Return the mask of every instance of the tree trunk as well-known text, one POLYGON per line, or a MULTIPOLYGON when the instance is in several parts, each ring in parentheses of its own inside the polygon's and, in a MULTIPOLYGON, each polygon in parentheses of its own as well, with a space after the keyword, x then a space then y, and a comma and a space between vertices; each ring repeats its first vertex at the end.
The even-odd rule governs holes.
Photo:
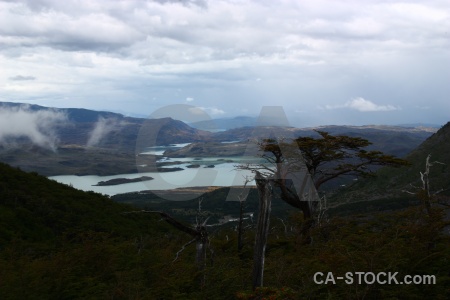
POLYGON ((206 226, 200 225, 196 228, 198 234, 196 238, 196 262, 200 270, 203 270, 205 266, 206 250, 207 245, 208 241, 208 235, 206 230, 206 226))
POLYGON ((263 277, 265 253, 269 228, 270 215, 271 207, 271 201, 272 193, 270 180, 262 177, 259 173, 257 173, 255 178, 259 195, 259 208, 255 242, 254 253, 253 278, 253 290, 257 288, 263 286, 263 277))
POLYGON ((243 247, 243 217, 244 205, 244 201, 240 201, 240 210, 238 228, 238 252, 240 253, 243 247))
POLYGON ((206 261, 206 249, 209 245, 209 239, 206 225, 208 218, 201 224, 197 223, 195 229, 189 226, 183 224, 178 221, 166 213, 161 211, 151 211, 141 210, 143 211, 125 212, 126 213, 154 213, 158 214, 168 223, 177 229, 186 233, 192 236, 193 238, 190 242, 186 243, 177 253, 174 261, 178 259, 178 255, 189 245, 195 241, 196 243, 196 252, 195 261, 200 272, 200 287, 204 287, 206 284, 206 274, 204 273, 206 261))
POLYGON ((310 232, 315 223, 315 221, 312 210, 312 206, 313 204, 309 201, 300 199, 299 195, 295 193, 287 187, 284 180, 278 180, 276 185, 280 188, 281 194, 281 199, 292 206, 297 208, 301 210, 303 214, 303 218, 304 220, 301 227, 300 232, 298 239, 303 244, 311 244, 312 241, 310 232))
POLYGON ((208 239, 208 234, 206 228, 206 221, 204 224, 200 224, 196 226, 196 230, 198 233, 196 237, 196 254, 195 261, 199 271, 200 271, 199 276, 199 284, 202 289, 206 284, 206 275, 205 271, 206 263, 206 252, 209 240, 208 239))

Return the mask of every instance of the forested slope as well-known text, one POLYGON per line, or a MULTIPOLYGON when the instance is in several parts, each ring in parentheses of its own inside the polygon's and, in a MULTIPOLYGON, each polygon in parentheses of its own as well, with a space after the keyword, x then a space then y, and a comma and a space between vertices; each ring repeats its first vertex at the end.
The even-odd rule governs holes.
MULTIPOLYGON (((429 162, 432 164, 429 174, 429 179, 431 192, 443 191, 440 194, 450 196, 450 122, 449 122, 428 138, 404 158, 410 162, 409 166, 394 169, 392 168, 382 168, 377 172, 375 177, 362 180, 350 188, 344 188, 339 193, 334 196, 333 200, 338 203, 344 203, 372 201, 375 206, 375 201, 385 201, 391 199, 391 203, 394 208, 398 204, 404 206, 408 206, 417 198, 409 193, 417 193, 422 185, 421 177, 420 173, 426 172, 426 161, 428 156, 430 156, 429 162)), ((365 203, 365 206, 373 205, 365 203)))
POLYGON ((425 299, 447 299, 450 295, 448 265, 450 258, 450 240, 442 232, 444 224, 437 209, 430 218, 420 207, 412 207, 402 212, 334 218, 317 226, 312 232, 313 244, 305 245, 297 242, 302 219, 298 213, 272 218, 267 248, 263 290, 251 291, 251 272, 254 235, 254 226, 249 219, 245 221, 244 248, 238 253, 235 228, 215 226, 208 229, 210 240, 205 267, 201 268, 195 262, 195 246, 187 243, 193 238, 162 221, 158 214, 124 213, 136 210, 131 206, 116 203, 101 195, 79 191, 32 173, 27 173, 0 163, 0 299, 261 299, 263 295, 271 299, 425 299), (404 275, 434 275, 437 284, 411 285, 352 283, 318 284, 313 281, 315 272, 332 273, 336 276, 344 276, 346 272, 398 272, 397 280, 402 280, 404 275))

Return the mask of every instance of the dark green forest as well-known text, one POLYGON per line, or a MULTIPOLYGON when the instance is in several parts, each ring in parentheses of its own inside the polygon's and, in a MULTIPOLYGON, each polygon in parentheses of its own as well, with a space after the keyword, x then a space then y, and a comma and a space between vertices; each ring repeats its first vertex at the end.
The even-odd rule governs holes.
MULTIPOLYGON (((121 204, 99 194, 83 192, 55 182, 34 173, 28 173, 1 163, 0 171, 0 299, 425 299, 447 299, 450 295, 450 239, 443 231, 445 224, 442 208, 434 207, 430 215, 426 214, 419 203, 402 210, 333 216, 312 231, 313 243, 306 245, 299 242, 297 233, 302 223, 301 214, 295 211, 288 212, 281 218, 273 216, 267 247, 263 289, 251 290, 251 273, 254 226, 247 220, 243 248, 239 253, 237 247, 237 234, 233 226, 216 226, 208 228, 210 241, 205 269, 199 269, 195 263, 195 244, 181 248, 192 238, 168 225, 158 214, 124 213, 140 209, 126 204, 121 204), (397 278, 401 279, 405 275, 436 275, 436 284, 419 285, 371 284, 347 284, 341 280, 333 284, 315 284, 312 278, 317 271, 342 276, 347 272, 398 272, 397 278)), ((240 208, 236 202, 236 211, 240 208)))

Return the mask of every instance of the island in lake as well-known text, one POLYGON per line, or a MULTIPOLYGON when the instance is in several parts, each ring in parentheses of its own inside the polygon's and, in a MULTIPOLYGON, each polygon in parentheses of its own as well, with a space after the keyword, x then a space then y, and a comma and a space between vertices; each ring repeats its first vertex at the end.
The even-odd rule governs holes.
POLYGON ((101 181, 99 182, 95 185, 93 186, 107 186, 118 185, 122 184, 138 182, 143 181, 153 180, 153 178, 148 176, 142 176, 142 177, 130 179, 128 178, 117 178, 105 181, 101 181))

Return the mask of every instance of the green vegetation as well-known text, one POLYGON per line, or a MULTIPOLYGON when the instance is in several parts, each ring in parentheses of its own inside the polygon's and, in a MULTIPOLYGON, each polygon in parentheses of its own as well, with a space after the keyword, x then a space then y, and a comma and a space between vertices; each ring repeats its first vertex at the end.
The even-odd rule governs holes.
MULTIPOLYGON (((195 219, 198 213, 198 208, 199 198, 194 196, 201 195, 202 203, 201 202, 202 215, 209 218, 209 224, 214 224, 219 222, 219 220, 226 216, 235 219, 239 217, 239 205, 238 198, 234 199, 236 201, 224 201, 228 196, 230 189, 229 187, 212 188, 210 191, 203 194, 204 189, 183 189, 172 191, 165 191, 171 199, 177 195, 184 196, 188 196, 195 199, 184 201, 173 201, 164 199, 160 197, 152 191, 120 194, 110 197, 115 201, 130 204, 145 210, 159 210, 164 211, 177 218, 190 223, 195 223, 195 219)), ((295 210, 283 201, 273 201, 272 212, 272 216, 285 218, 295 210)), ((255 187, 251 187, 244 205, 244 213, 253 213, 257 211, 258 201, 258 195, 255 187)), ((244 188, 238 187, 232 188, 237 190, 236 194, 240 194, 244 188)), ((274 196, 279 199, 279 193, 274 196)))
MULTIPOLYGON (((214 227, 210 232, 211 248, 206 269, 198 271, 194 261, 195 249, 190 245, 176 257, 176 253, 192 238, 186 234, 177 231, 155 214, 122 214, 136 209, 128 205, 116 203, 103 195, 82 192, 32 173, 27 173, 0 163, 0 294, 3 299, 262 299, 261 294, 268 299, 421 299, 425 298, 446 299, 450 296, 448 266, 450 258, 450 240, 441 229, 446 225, 439 210, 435 208, 431 217, 425 214, 421 205, 395 212, 336 217, 312 230, 313 243, 309 246, 298 243, 297 236, 303 220, 300 214, 285 215, 283 221, 273 217, 267 250, 265 274, 265 288, 252 292, 250 283, 254 229, 248 227, 244 234, 244 246, 241 252, 237 252, 237 234, 232 227, 214 227), (314 272, 332 272, 337 276, 344 276, 345 272, 399 272, 398 279, 406 275, 436 275, 436 285, 414 285, 346 284, 340 280, 336 284, 320 285, 313 283, 314 272)), ((214 190, 218 199, 225 190, 214 190)), ((207 200, 202 204, 207 208, 207 200)))
POLYGON ((397 169, 385 168, 378 170, 376 177, 361 181, 349 188, 344 189, 335 194, 333 198, 333 202, 346 203, 365 201, 392 199, 401 201, 408 194, 404 191, 414 192, 418 189, 413 188, 422 186, 420 179, 420 172, 424 172, 427 156, 431 154, 431 161, 438 161, 443 164, 436 164, 431 167, 430 176, 431 191, 445 190, 441 193, 450 197, 450 183, 449 179, 450 165, 450 155, 448 155, 450 148, 450 121, 434 134, 426 140, 417 148, 404 158, 411 164, 397 169))
MULTIPOLYGON (((413 164, 394 170, 379 169, 378 177, 359 182, 348 192, 340 191, 328 213, 329 220, 323 218, 309 232, 312 243, 305 245, 299 237, 306 220, 301 213, 294 211, 275 193, 265 260, 264 287, 251 291, 251 279, 255 225, 249 215, 257 209, 256 189, 251 189, 246 204, 242 248, 238 252, 238 236, 235 222, 218 223, 225 215, 235 219, 239 213, 239 202, 224 202, 230 188, 210 189, 202 198, 200 213, 198 199, 178 202, 164 200, 151 192, 119 195, 111 198, 91 192, 83 192, 50 180, 37 174, 96 174, 101 175, 136 172, 136 158, 134 150, 139 129, 144 121, 104 112, 100 113, 83 110, 66 110, 73 125, 57 129, 62 139, 57 153, 30 145, 25 141, 15 148, 0 147, 0 159, 32 173, 27 173, 0 163, 0 299, 325 299, 450 299, 450 275, 448 266, 450 259, 449 210, 443 205, 437 205, 435 196, 413 195, 401 192, 412 184, 420 186, 419 171, 423 172, 426 157, 431 154, 431 161, 438 160, 446 165, 435 164, 430 171, 430 190, 449 189, 448 174, 450 142, 450 122, 406 158, 413 164), (434 275, 437 284, 411 285, 352 283, 337 280, 336 284, 317 284, 312 280, 317 272, 343 277, 348 272, 398 272, 397 279, 401 281, 404 275, 434 275), (175 228, 160 218, 166 214, 139 213, 140 209, 163 211, 186 226, 208 217, 208 241, 206 266, 200 268, 196 262, 196 251, 190 235, 175 228), (86 147, 89 136, 99 119, 110 119, 113 129, 94 146, 86 147), (433 202, 424 210, 423 197, 433 202)), ((391 129, 334 127, 326 129, 330 134, 362 137, 374 142, 373 147, 360 155, 377 155, 376 149, 392 155, 403 155, 430 134, 395 128, 391 129)), ((161 128, 156 144, 161 145, 175 142, 245 140, 253 129, 246 128, 215 134, 196 131, 180 121, 163 119, 150 121, 149 128, 161 128)), ((230 144, 203 143, 192 146, 190 151, 231 153, 230 144), (207 145, 203 148, 193 149, 197 145, 207 145)), ((280 137, 289 132, 296 137, 305 136, 298 141, 309 143, 310 132, 279 127, 280 137)), ((173 191, 179 196, 200 191, 173 191)))

